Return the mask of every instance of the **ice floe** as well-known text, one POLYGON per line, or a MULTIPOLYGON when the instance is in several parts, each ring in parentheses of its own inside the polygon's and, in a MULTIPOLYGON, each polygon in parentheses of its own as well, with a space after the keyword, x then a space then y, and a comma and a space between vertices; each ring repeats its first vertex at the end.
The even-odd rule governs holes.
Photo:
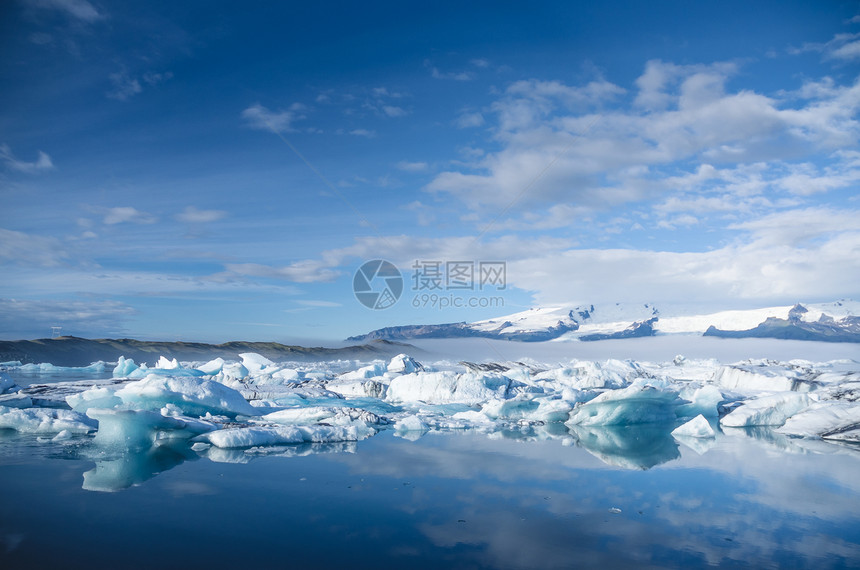
MULTIPOLYGON (((17 386, 14 373, 33 371, 33 366, 6 363, 0 375, 0 427, 24 434, 48 434, 38 440, 44 444, 67 445, 87 441, 96 449, 96 468, 84 475, 86 489, 113 490, 138 483, 179 462, 202 456, 214 461, 242 462, 261 454, 300 455, 319 451, 338 452, 353 450, 356 443, 387 429, 401 438, 416 439, 430 432, 473 429, 493 438, 552 439, 582 447, 609 464, 632 469, 647 469, 680 456, 680 445, 704 454, 723 437, 755 437, 769 445, 806 452, 860 441, 860 363, 851 360, 830 362, 750 360, 725 365, 715 360, 681 357, 660 363, 612 359, 593 361, 577 359, 561 362, 420 362, 405 353, 388 360, 305 363, 276 362, 255 353, 241 353, 233 360, 219 358, 205 362, 182 362, 163 356, 152 369, 121 357, 113 367, 113 378, 17 386)), ((105 363, 75 369, 76 378, 82 369, 104 370, 105 363)), ((60 370, 43 364, 37 370, 60 370)))

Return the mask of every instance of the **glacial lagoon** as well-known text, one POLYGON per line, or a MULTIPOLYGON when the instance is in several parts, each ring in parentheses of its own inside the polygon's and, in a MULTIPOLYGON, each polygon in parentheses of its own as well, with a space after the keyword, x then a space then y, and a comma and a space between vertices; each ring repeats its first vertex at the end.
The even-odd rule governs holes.
MULTIPOLYGON (((151 367, 133 378, 102 379, 93 392, 83 391, 81 374, 59 370, 47 378, 11 372, 14 381, 36 396, 31 407, 4 408, 5 429, 0 430, 0 557, 2 568, 66 567, 457 568, 693 568, 714 566, 748 568, 860 568, 860 449, 849 429, 820 431, 825 423, 853 421, 857 362, 846 358, 829 361, 745 360, 730 364, 691 358, 654 364, 643 361, 575 360, 540 373, 533 362, 526 377, 512 367, 504 374, 521 379, 499 388, 499 372, 465 371, 455 361, 410 371, 411 358, 373 363, 327 363, 290 367, 245 356, 246 380, 232 384, 263 416, 203 414, 202 399, 186 407, 194 392, 233 364, 205 377, 190 376, 191 363, 154 373, 151 367), (61 385, 68 380, 75 410, 61 410, 27 384, 61 385), (655 408, 643 423, 624 424, 644 402, 655 408), (163 390, 171 386, 188 392, 165 406, 163 390), (74 419, 90 422, 80 432, 64 429, 74 419), (770 378, 778 389, 762 391, 757 384, 770 378), (613 425, 595 425, 608 418, 621 419, 613 425), (731 423, 770 424, 732 428, 731 423)), ((219 386, 231 385, 230 375, 221 375, 219 386)))

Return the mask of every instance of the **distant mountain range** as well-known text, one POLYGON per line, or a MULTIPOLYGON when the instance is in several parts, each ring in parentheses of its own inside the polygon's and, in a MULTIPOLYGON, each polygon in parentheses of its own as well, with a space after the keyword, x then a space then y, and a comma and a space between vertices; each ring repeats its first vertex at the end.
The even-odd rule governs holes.
POLYGON ((688 334, 729 338, 767 338, 840 342, 860 342, 860 303, 848 299, 831 303, 784 306, 759 309, 727 311, 705 314, 662 314, 655 306, 648 304, 536 308, 503 317, 469 323, 463 322, 442 324, 397 326, 378 329, 365 334, 349 337, 350 341, 388 340, 399 341, 418 339, 463 338, 487 338, 530 342, 545 341, 595 341, 672 334, 688 334))
POLYGON ((249 342, 237 341, 220 344, 146 341, 131 339, 87 339, 69 336, 50 339, 0 341, 0 362, 18 361, 24 364, 48 362, 58 366, 85 366, 98 360, 114 361, 121 356, 154 366, 160 356, 181 361, 207 361, 219 357, 234 361, 240 353, 254 352, 276 361, 312 361, 342 359, 372 360, 378 358, 388 358, 405 351, 417 355, 423 352, 411 345, 385 340, 376 340, 364 344, 339 348, 293 346, 267 342, 249 342))

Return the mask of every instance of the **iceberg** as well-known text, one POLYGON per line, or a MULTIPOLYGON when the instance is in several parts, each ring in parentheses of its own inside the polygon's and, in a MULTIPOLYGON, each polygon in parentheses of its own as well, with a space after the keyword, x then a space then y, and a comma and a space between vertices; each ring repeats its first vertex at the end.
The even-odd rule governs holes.
POLYGON ((776 426, 781 426, 793 415, 809 406, 812 400, 806 393, 784 392, 776 394, 758 397, 747 401, 720 419, 720 424, 729 427, 776 426))
POLYGON ((697 438, 715 438, 715 432, 706 418, 700 414, 691 420, 674 429, 671 433, 673 436, 677 436, 697 438))
POLYGON ((132 409, 149 410, 158 410, 167 404, 173 404, 180 408, 185 414, 201 416, 207 413, 232 416, 241 415, 254 416, 259 415, 259 411, 248 403, 239 392, 217 382, 193 377, 168 377, 151 374, 141 380, 127 384, 115 392, 115 396, 121 399, 124 405, 132 409))
POLYGON ((117 364, 113 370, 113 378, 127 378, 139 368, 135 363, 133 359, 126 359, 123 355, 118 358, 117 364))
POLYGON ((638 380, 626 388, 604 392, 590 401, 574 408, 566 425, 605 426, 671 422, 676 418, 676 408, 683 403, 678 397, 677 392, 652 385, 638 380))
POLYGON ((222 369, 225 364, 225 359, 218 357, 202 365, 195 368, 206 375, 214 375, 219 373, 222 369))
POLYGON ((12 429, 22 433, 57 433, 65 431, 75 434, 84 434, 94 431, 97 427, 97 423, 93 420, 80 413, 71 410, 36 408, 29 408, 23 409, 0 406, 0 428, 12 429))
POLYGON ((448 371, 438 372, 416 372, 395 377, 389 385, 385 398, 393 402, 422 402, 432 404, 460 403, 469 404, 479 404, 492 399, 505 399, 525 390, 525 385, 498 374, 477 374, 472 372, 460 373, 448 371))
POLYGON ((17 385, 13 379, 6 374, 0 371, 0 394, 8 394, 20 390, 20 386, 17 385))
POLYGON ((732 390, 781 392, 786 391, 809 391, 812 386, 809 382, 805 382, 807 376, 804 371, 793 366, 771 361, 758 361, 726 366, 722 366, 714 375, 714 383, 723 388, 732 390))
POLYGON ((362 409, 349 407, 330 407, 312 406, 308 407, 287 409, 274 412, 261 416, 258 421, 263 422, 271 422, 286 425, 308 425, 322 423, 333 425, 379 425, 387 422, 374 413, 362 409))
POLYGON ((805 437, 821 437, 827 439, 847 439, 844 434, 860 428, 860 406, 853 402, 829 401, 815 402, 805 409, 789 417, 777 431, 784 434, 805 437))
POLYGON ((353 426, 280 426, 233 428, 223 429, 198 436, 194 441, 205 441, 219 448, 246 448, 262 446, 309 443, 322 443, 348 441, 357 441, 367 438, 376 433, 373 428, 353 426))
POLYGON ((141 410, 93 409, 87 411, 87 416, 98 421, 98 430, 95 436, 95 442, 104 446, 116 446, 131 450, 147 449, 161 440, 170 439, 187 439, 217 428, 216 424, 190 418, 170 417, 157 412, 141 410))

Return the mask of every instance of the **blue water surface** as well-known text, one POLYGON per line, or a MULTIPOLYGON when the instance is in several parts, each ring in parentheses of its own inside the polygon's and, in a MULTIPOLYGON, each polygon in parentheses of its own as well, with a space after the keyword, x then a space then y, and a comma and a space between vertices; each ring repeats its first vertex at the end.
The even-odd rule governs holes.
POLYGON ((692 448, 642 426, 577 434, 579 443, 527 433, 432 432, 412 441, 386 431, 359 443, 293 446, 248 451, 190 450, 186 443, 132 454, 98 449, 86 435, 61 444, 4 430, 0 438, 0 568, 179 568, 183 567, 336 568, 693 568, 710 566, 752 568, 860 568, 860 454, 856 448, 788 438, 766 431, 736 431, 692 448))

